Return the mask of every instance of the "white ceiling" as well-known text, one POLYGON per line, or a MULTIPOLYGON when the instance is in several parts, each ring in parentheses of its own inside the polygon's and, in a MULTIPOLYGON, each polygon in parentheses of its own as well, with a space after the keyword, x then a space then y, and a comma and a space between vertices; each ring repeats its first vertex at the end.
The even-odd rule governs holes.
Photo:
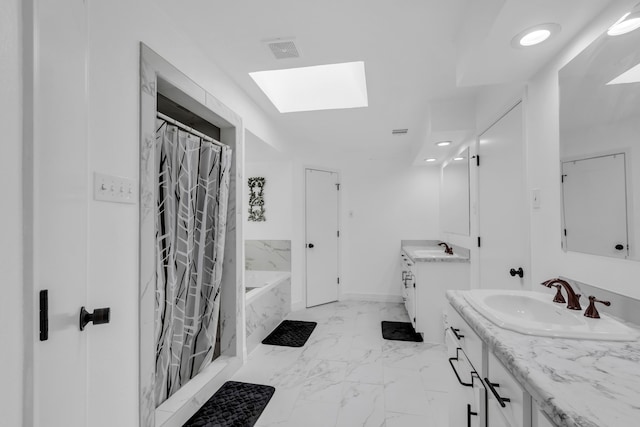
POLYGON ((610 1, 605 0, 327 0, 320 2, 297 0, 249 1, 189 0, 156 0, 186 33, 262 107, 275 123, 292 135, 301 146, 309 145, 335 151, 372 153, 391 149, 411 153, 417 160, 427 156, 444 157, 434 144, 438 138, 453 139, 459 145, 475 127, 474 100, 481 85, 524 81, 543 65, 588 21, 610 1), (280 114, 249 76, 248 72, 352 61, 365 61, 369 103, 367 108, 280 114), (547 43, 528 49, 514 49, 509 45, 514 35, 533 25, 554 21, 562 26, 562 31, 547 43), (263 40, 293 37, 301 58, 276 60, 265 46, 263 40), (391 129, 408 127, 409 133, 403 136, 391 136, 391 129))

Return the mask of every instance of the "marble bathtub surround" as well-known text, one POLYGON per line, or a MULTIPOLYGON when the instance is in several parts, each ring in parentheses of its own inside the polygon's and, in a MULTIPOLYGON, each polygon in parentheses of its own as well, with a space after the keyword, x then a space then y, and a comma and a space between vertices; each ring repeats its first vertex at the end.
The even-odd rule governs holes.
POLYGON ((638 401, 640 394, 640 342, 612 342, 541 337, 525 335, 499 328, 472 308, 464 297, 464 291, 449 291, 446 296, 454 309, 461 315, 495 355, 539 405, 549 418, 559 427, 615 427, 636 425, 640 416, 638 401))
POLYGON ((291 240, 245 240, 245 270, 276 271, 291 271, 291 240))
POLYGON ((318 322, 317 326, 305 346, 301 348, 271 346, 259 344, 246 363, 234 376, 233 380, 267 384, 276 387, 276 392, 255 427, 277 426, 282 427, 361 427, 413 427, 424 426, 425 420, 437 427, 448 425, 448 395, 446 391, 449 373, 445 346, 425 343, 386 341, 382 339, 380 325, 381 320, 409 321, 403 304, 389 303, 346 301, 324 305, 290 313, 286 319, 318 322))
POLYGON ((252 293, 247 295, 246 302, 246 334, 247 352, 251 353, 262 340, 288 315, 291 310, 291 281, 289 273, 283 273, 282 277, 277 281, 264 288, 256 288, 252 293))

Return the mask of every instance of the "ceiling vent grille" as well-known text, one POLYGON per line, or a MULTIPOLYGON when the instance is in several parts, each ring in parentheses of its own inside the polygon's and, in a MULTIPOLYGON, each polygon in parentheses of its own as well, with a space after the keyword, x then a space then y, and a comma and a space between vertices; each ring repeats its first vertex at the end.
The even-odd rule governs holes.
POLYGON ((392 135, 403 135, 408 133, 408 129, 404 128, 406 129, 393 129, 392 131, 392 135))
POLYGON ((282 40, 280 39, 276 41, 269 41, 265 43, 276 59, 298 58, 300 55, 296 46, 293 41, 289 40, 282 40))

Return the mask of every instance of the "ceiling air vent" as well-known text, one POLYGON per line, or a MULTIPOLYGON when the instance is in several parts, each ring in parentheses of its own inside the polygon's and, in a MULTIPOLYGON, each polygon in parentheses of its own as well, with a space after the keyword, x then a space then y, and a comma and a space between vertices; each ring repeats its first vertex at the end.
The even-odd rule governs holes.
POLYGON ((288 39, 275 39, 273 40, 269 40, 264 42, 276 59, 298 58, 300 55, 296 46, 292 40, 288 39))
POLYGON ((408 133, 408 129, 404 128, 406 129, 393 129, 392 131, 392 135, 403 135, 408 133))

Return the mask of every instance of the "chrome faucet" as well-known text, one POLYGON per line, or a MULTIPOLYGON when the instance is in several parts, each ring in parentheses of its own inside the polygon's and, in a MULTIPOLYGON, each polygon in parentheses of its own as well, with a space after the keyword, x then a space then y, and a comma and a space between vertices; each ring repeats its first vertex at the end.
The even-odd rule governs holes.
POLYGON ((453 255, 453 251, 451 247, 446 243, 444 242, 442 242, 437 245, 439 246, 443 246, 444 244, 445 249, 444 251, 446 254, 453 255))
POLYGON ((580 310, 582 309, 579 302, 580 294, 576 294, 570 284, 566 281, 559 278, 554 278, 541 283, 544 287, 545 286, 549 288, 553 287, 557 287, 557 292, 553 302, 565 302, 561 295, 559 286, 553 286, 556 284, 562 285, 565 289, 567 293, 567 297, 568 301, 567 308, 574 310, 580 310))

